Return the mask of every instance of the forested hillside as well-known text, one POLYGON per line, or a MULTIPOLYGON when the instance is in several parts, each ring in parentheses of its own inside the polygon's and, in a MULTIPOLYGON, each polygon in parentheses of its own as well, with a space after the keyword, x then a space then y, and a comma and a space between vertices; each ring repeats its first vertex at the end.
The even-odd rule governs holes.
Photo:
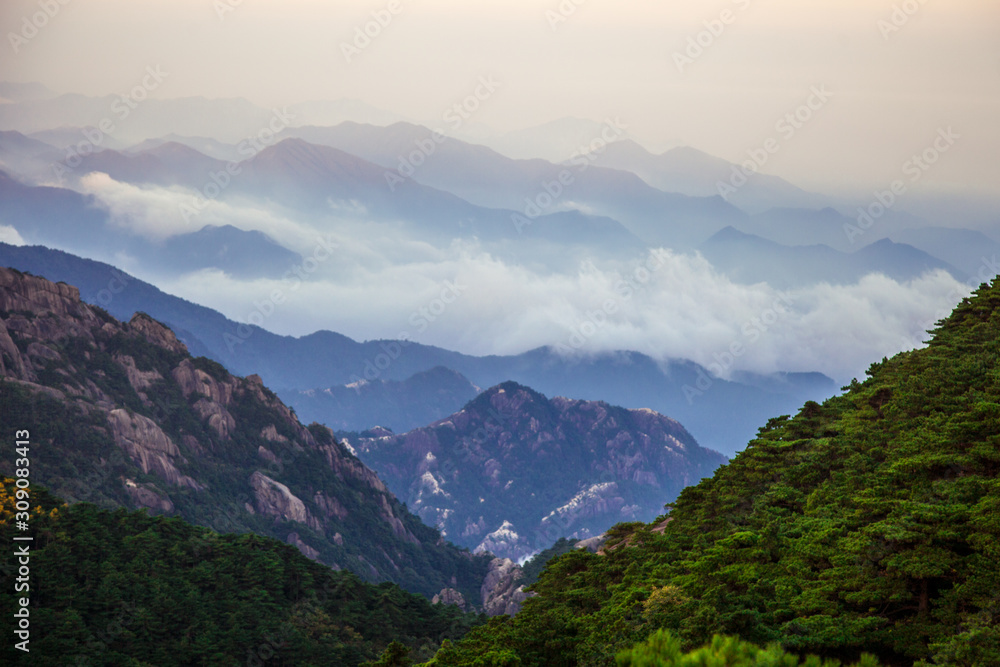
MULTIPOLYGON (((70 502, 89 501, 104 507, 148 508, 150 512, 177 516, 220 532, 256 532, 296 546, 304 555, 332 567, 349 570, 369 581, 391 581, 429 598, 445 588, 455 588, 477 605, 490 559, 459 550, 409 512, 370 470, 318 423, 306 427, 255 375, 240 379, 209 359, 191 357, 172 331, 143 313, 121 323, 99 308, 81 302, 76 288, 0 267, 0 425, 6 433, 27 429, 34 444, 31 460, 32 480, 70 502)), ((14 457, 0 458, 0 474, 14 474, 14 457)))
MULTIPOLYGON (((872 364, 866 382, 853 382, 844 393, 821 404, 807 403, 796 416, 771 418, 744 452, 709 479, 684 491, 669 511, 667 525, 622 524, 612 530, 600 554, 574 550, 551 562, 534 589, 538 593, 514 619, 495 619, 455 646, 445 647, 431 664, 439 666, 477 664, 566 666, 615 664, 615 656, 663 628, 679 637, 684 649, 694 649, 721 633, 759 644, 778 642, 788 651, 850 661, 869 651, 887 665, 957 665, 976 667, 1000 664, 1000 352, 1000 280, 961 303, 934 332, 929 346, 872 364)), ((653 660, 620 664, 667 665, 653 660)))
POLYGON ((15 598, 30 598, 30 640, 27 654, 15 649, 13 641, 4 641, 0 662, 9 665, 22 664, 63 666, 119 665, 168 667, 175 665, 339 665, 351 667, 376 658, 394 639, 406 646, 414 657, 427 656, 443 639, 459 637, 482 618, 461 613, 455 606, 435 605, 392 584, 368 585, 352 574, 336 571, 307 559, 292 547, 257 535, 221 535, 174 518, 151 517, 144 512, 104 511, 89 503, 69 505, 32 486, 30 532, 15 531, 15 480, 5 477, 0 488, 0 536, 4 544, 30 544, 29 589, 15 594, 12 558, 4 559, 0 592, 0 613, 9 620, 18 608, 15 598), (11 542, 14 536, 33 536, 34 542, 11 542))

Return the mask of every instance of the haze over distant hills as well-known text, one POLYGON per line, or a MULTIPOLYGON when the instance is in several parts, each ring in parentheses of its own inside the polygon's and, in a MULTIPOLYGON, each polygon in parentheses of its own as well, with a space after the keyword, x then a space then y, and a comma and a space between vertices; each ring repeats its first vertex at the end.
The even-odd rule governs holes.
POLYGON ((868 245, 852 253, 841 252, 824 245, 786 246, 727 227, 716 234, 699 247, 699 251, 716 266, 723 267, 726 274, 735 280, 745 283, 765 282, 782 289, 823 282, 834 284, 848 284, 856 282, 866 275, 879 272, 893 279, 903 281, 914 279, 928 271, 943 270, 960 280, 963 276, 960 270, 911 246, 884 239, 868 245))
POLYGON ((746 177, 748 181, 726 197, 731 203, 752 214, 779 207, 820 208, 831 202, 829 197, 805 191, 778 177, 758 172, 747 177, 738 166, 688 146, 675 147, 657 156, 634 141, 626 139, 609 144, 595 159, 598 165, 635 173, 651 185, 665 191, 682 193, 692 196, 717 196, 727 191, 719 185, 731 185, 735 174, 746 177))
MULTIPOLYGON (((170 302, 159 315, 191 337, 191 345, 236 370, 259 370, 290 401, 345 430, 376 426, 380 401, 402 407, 392 426, 406 430, 444 416, 461 405, 463 381, 482 388, 513 379, 546 393, 655 409, 680 419, 699 439, 728 453, 740 447, 763 416, 830 391, 829 376, 844 382, 861 372, 865 360, 909 345, 984 272, 999 245, 977 230, 939 227, 892 207, 855 235, 844 230, 858 223, 855 205, 805 190, 774 176, 758 173, 725 200, 716 185, 739 167, 685 145, 655 154, 613 117, 602 121, 568 118, 503 136, 473 123, 450 139, 364 103, 321 101, 269 110, 240 99, 148 99, 85 155, 69 160, 66 145, 86 139, 115 101, 14 86, 0 114, 0 145, 0 224, 6 237, 102 260, 216 310, 212 315, 170 302), (441 366, 463 378, 436 401, 421 401, 414 376, 441 366), (406 350, 385 369, 372 366, 385 352, 378 342, 355 343, 366 338, 406 350), (713 416, 738 404, 740 417, 732 426, 713 416)), ((70 272, 59 277, 80 282, 93 299, 112 277, 91 284, 70 272)), ((142 309, 125 291, 115 295, 111 308, 142 309)))

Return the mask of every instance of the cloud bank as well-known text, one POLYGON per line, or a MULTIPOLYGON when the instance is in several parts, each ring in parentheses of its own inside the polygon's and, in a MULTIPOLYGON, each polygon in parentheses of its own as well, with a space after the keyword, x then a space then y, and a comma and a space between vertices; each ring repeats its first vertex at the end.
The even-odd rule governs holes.
POLYGON ((657 248, 628 260, 600 258, 600 252, 567 270, 563 261, 539 265, 537 247, 524 247, 522 254, 531 261, 518 261, 517 252, 499 254, 475 239, 453 241, 448 247, 435 247, 396 224, 335 217, 293 218, 255 206, 214 201, 192 225, 179 214, 179 203, 192 194, 178 188, 143 188, 114 181, 103 173, 85 176, 82 187, 110 210, 113 224, 154 241, 194 230, 204 224, 226 224, 261 231, 306 259, 280 279, 239 280, 214 269, 177 276, 145 275, 142 266, 125 266, 171 293, 217 309, 236 321, 254 323, 279 334, 304 335, 325 328, 359 339, 406 338, 472 354, 514 354, 549 345, 570 356, 618 350, 636 350, 660 360, 691 359, 726 377, 737 371, 820 371, 842 382, 862 374, 872 361, 922 344, 928 330, 971 290, 943 271, 933 272, 904 283, 874 273, 849 286, 816 285, 781 292, 765 284, 736 284, 701 257, 657 248))

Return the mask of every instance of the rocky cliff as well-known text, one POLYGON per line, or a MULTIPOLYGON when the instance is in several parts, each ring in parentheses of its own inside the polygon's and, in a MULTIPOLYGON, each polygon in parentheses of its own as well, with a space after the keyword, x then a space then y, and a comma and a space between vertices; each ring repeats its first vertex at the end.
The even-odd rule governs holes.
MULTIPOLYGON (((28 429, 35 444, 31 461, 32 481, 72 501, 89 500, 105 506, 146 507, 150 512, 174 514, 221 531, 258 532, 294 545, 307 556, 335 568, 349 569, 372 581, 390 580, 429 596, 449 587, 478 602, 490 559, 458 550, 405 509, 377 476, 319 424, 306 427, 256 376, 235 377, 214 361, 190 356, 171 330, 141 312, 124 324, 100 309, 81 302, 76 288, 0 267, 0 419, 5 430, 28 429)), ((10 456, 0 462, 0 472, 12 474, 10 456)))
POLYGON ((517 560, 552 545, 560 537, 586 538, 599 534, 618 521, 650 521, 686 486, 710 475, 726 458, 700 446, 677 421, 649 410, 628 410, 603 403, 555 398, 551 399, 511 381, 488 390, 454 414, 427 427, 399 435, 374 430, 351 440, 362 460, 372 467, 397 495, 427 523, 438 526, 448 539, 477 551, 517 560))

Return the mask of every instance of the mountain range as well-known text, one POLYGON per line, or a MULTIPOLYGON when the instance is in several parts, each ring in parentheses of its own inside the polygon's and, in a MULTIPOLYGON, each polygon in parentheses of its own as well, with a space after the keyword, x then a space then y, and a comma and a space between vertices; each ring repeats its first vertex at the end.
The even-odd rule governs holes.
MULTIPOLYGON (((279 336, 261 328, 231 321, 217 312, 167 294, 111 266, 40 247, 0 244, 0 264, 79 286, 83 300, 101 306, 123 320, 142 310, 171 326, 193 353, 213 358, 235 374, 258 374, 294 407, 325 423, 335 424, 348 431, 361 431, 376 425, 369 416, 379 412, 382 393, 346 387, 361 381, 402 381, 440 366, 456 372, 478 387, 489 387, 512 379, 547 395, 603 401, 632 408, 649 408, 679 420, 699 442, 728 456, 737 451, 769 414, 784 413, 803 400, 824 398, 836 388, 830 379, 820 374, 741 375, 739 381, 713 378, 706 369, 681 359, 665 365, 639 353, 613 353, 583 357, 565 357, 553 348, 541 348, 513 356, 475 357, 403 340, 355 341, 334 332, 322 331, 298 338, 279 336), (684 392, 686 387, 707 387, 707 399, 684 392), (345 396, 355 392, 356 398, 346 403, 324 398, 330 394, 345 396), (728 420, 717 419, 720 410, 731 416, 728 420), (367 408, 361 406, 368 396, 374 400, 367 408)), ((410 418, 396 412, 400 431, 417 428, 455 412, 463 405, 461 397, 410 418)))
POLYGON ((946 271, 957 280, 965 278, 962 271, 910 245, 882 239, 850 253, 842 252, 824 245, 786 246, 728 227, 714 235, 699 247, 699 252, 734 281, 747 284, 764 282, 778 289, 788 289, 817 283, 842 284, 855 284, 864 276, 877 273, 901 282, 915 279, 929 271, 939 270, 946 271))
MULTIPOLYGON (((874 362, 862 382, 858 362, 906 346, 963 295, 1000 271, 990 203, 930 193, 932 180, 846 197, 815 192, 675 142, 652 150, 619 119, 565 119, 500 133, 473 118, 445 132, 357 100, 317 100, 270 109, 243 98, 183 98, 103 96, 63 95, 36 84, 0 83, 0 240, 0 309, 0 422, 8 434, 30 431, 30 445, 0 459, 0 536, 32 539, 30 589, 15 588, 15 562, 0 562, 0 612, 30 621, 38 664, 343 664, 384 667, 620 665, 962 666, 1000 665, 1000 381, 1000 279, 981 287, 938 324, 928 345, 874 362), (629 294, 629 271, 650 254, 664 258, 629 294), (456 283, 475 285, 459 304, 427 296, 456 283), (712 348, 740 332, 748 339, 771 331, 762 345, 712 348)), ((149 81, 171 76, 150 65, 149 81)))
MULTIPOLYGON (((381 428, 347 441, 316 421, 306 428, 256 374, 239 378, 206 357, 193 358, 171 329, 142 312, 121 323, 99 307, 82 302, 77 288, 9 269, 0 269, 0 394, 5 424, 30 423, 41 448, 32 463, 33 479, 69 501, 142 508, 227 532, 253 532, 289 543, 311 559, 374 581, 393 581, 408 590, 488 613, 514 613, 526 597, 514 562, 547 548, 561 536, 591 537, 620 520, 653 516, 687 484, 711 473, 726 458, 700 447, 679 423, 651 412, 560 398, 550 400, 528 388, 509 382, 482 393, 449 419, 397 437, 381 428), (445 542, 473 543, 477 556, 445 542)), ((415 379, 421 392, 429 382, 462 387, 463 377, 445 369, 435 369, 415 379)), ((0 461, 0 474, 15 471, 0 461)))
POLYGON ((815 209, 829 205, 830 198, 803 190, 779 177, 755 172, 748 177, 739 166, 688 146, 679 146, 657 155, 649 151, 632 139, 610 143, 600 154, 594 155, 597 165, 634 173, 651 185, 664 191, 704 197, 725 194, 726 199, 744 211, 753 214, 776 208, 794 208, 815 209), (747 182, 731 193, 725 186, 731 186, 736 173, 747 182))

